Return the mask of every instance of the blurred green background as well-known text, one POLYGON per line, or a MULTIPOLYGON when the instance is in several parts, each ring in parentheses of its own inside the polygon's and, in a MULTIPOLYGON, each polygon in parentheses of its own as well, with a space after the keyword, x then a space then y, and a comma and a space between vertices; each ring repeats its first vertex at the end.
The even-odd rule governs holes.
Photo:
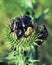
MULTIPOLYGON (((8 43, 6 43, 6 39, 5 40, 4 29, 8 26, 8 20, 10 20, 11 18, 14 18, 20 15, 23 15, 23 14, 26 11, 26 9, 29 6, 24 4, 24 2, 26 2, 26 0, 0 0, 0 56, 4 55, 4 54, 6 54, 6 53, 10 52, 10 49, 9 49, 10 45, 8 43)), ((44 42, 44 44, 39 48, 40 57, 39 57, 42 63, 49 61, 50 63, 52 63, 52 0, 36 0, 38 2, 38 6, 36 10, 34 9, 35 10, 35 14, 36 16, 39 16, 39 15, 44 9, 49 8, 49 11, 48 14, 46 15, 46 17, 45 17, 47 21, 45 21, 44 23, 47 27, 49 35, 47 41, 44 42)), ((33 2, 35 3, 35 0, 31 0, 31 4, 33 2)), ((31 5, 30 7, 32 7, 31 5)), ((27 1, 28 1, 28 0, 27 1)))

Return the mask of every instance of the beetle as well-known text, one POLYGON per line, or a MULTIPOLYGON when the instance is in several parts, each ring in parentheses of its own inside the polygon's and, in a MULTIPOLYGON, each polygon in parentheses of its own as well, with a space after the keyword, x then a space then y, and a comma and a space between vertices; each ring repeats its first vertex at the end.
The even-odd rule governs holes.
POLYGON ((25 15, 24 16, 20 18, 21 17, 14 18, 16 19, 12 21, 10 29, 12 33, 13 32, 15 31, 15 33, 18 39, 20 39, 22 36, 27 37, 29 36, 32 31, 29 31, 30 28, 30 30, 33 29, 34 26, 33 25, 31 21, 31 17, 27 14, 25 15), (26 33, 25 34, 25 32, 26 32, 26 33), (29 33, 28 34, 28 32, 29 32, 29 33))
POLYGON ((38 33, 41 35, 39 36, 37 41, 34 41, 39 45, 41 45, 44 41, 45 40, 46 40, 48 36, 48 32, 47 29, 45 25, 39 25, 38 28, 38 33))

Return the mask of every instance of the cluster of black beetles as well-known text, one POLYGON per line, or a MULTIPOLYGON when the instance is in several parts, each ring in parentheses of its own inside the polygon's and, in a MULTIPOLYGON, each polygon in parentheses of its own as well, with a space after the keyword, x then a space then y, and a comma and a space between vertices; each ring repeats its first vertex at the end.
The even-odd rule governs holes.
POLYGON ((25 12, 27 13, 22 17, 18 17, 13 20, 10 27, 11 33, 15 31, 16 29, 16 32, 15 32, 18 39, 22 38, 22 36, 27 37, 29 37, 25 35, 26 30, 28 32, 27 30, 29 26, 30 27, 36 31, 39 31, 37 32, 41 34, 42 35, 38 37, 39 40, 35 42, 39 45, 40 45, 44 42, 43 41, 47 39, 48 35, 48 33, 45 25, 39 25, 39 23, 36 30, 34 29, 35 25, 35 24, 32 23, 32 20, 30 16, 29 12, 25 12))

